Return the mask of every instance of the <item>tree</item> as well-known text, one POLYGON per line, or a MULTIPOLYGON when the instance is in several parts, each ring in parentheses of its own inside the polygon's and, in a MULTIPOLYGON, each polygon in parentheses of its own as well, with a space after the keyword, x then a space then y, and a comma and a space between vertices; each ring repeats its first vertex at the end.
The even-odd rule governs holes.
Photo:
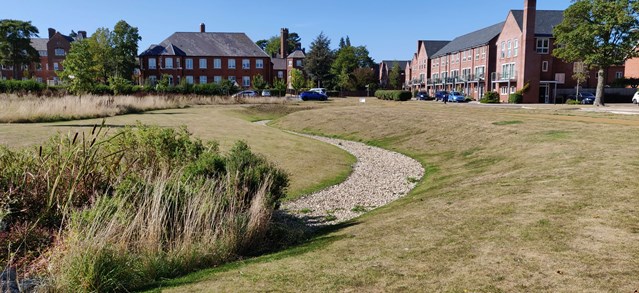
POLYGON ((264 79, 262 75, 258 74, 259 75, 255 75, 252 80, 253 87, 258 90, 262 90, 266 88, 268 85, 268 84, 264 79))
POLYGON ((89 92, 95 86, 98 76, 97 67, 91 51, 89 41, 87 40, 81 40, 71 44, 71 49, 67 57, 63 62, 63 70, 60 74, 62 80, 68 83, 70 92, 81 94, 89 92))
POLYGON ((400 89, 401 85, 401 79, 400 81, 401 75, 401 69, 398 63, 394 61, 394 64, 389 75, 389 84, 392 90, 393 89, 400 89))
POLYGON ((358 61, 356 56, 354 47, 350 46, 346 46, 338 50, 336 54, 335 53, 335 58, 332 64, 331 69, 331 74, 336 76, 341 74, 345 72, 349 74, 354 70, 359 67, 358 65, 358 61))
POLYGON ((297 94, 300 90, 306 86, 306 79, 305 79, 302 71, 298 69, 293 68, 291 71, 291 79, 290 83, 292 87, 295 91, 296 96, 297 94))
POLYGON ((330 40, 321 32, 320 35, 311 43, 310 50, 305 59, 305 71, 311 79, 318 82, 318 86, 321 86, 322 81, 330 79, 331 75, 331 65, 334 57, 333 52, 330 48, 330 40))
POLYGON ((595 105, 604 105, 604 95, 605 73, 608 68, 613 65, 623 64, 627 59, 637 56, 636 46, 639 41, 639 0, 575 0, 571 6, 564 11, 564 20, 554 28, 554 33, 557 43, 563 45, 553 50, 555 56, 569 62, 581 61, 590 67, 597 69, 597 85, 595 105))
POLYGON ((263 39, 262 40, 258 40, 256 43, 256 45, 262 49, 262 50, 266 51, 266 47, 269 42, 269 40, 263 39))
POLYGON ((130 26, 126 21, 120 20, 115 26, 112 34, 112 38, 114 65, 114 73, 116 77, 120 77, 130 81, 132 80, 133 74, 136 64, 136 59, 138 48, 138 43, 141 39, 138 32, 138 28, 130 26))
POLYGON ((24 22, 26 21, 3 19, 5 20, 0 20, 0 64, 5 65, 13 66, 13 77, 17 78, 20 71, 23 65, 27 65, 33 62, 39 62, 39 54, 31 45, 31 37, 37 37, 39 32, 36 27, 32 25, 30 21, 24 22))
POLYGON ((377 84, 377 79, 374 70, 371 68, 358 68, 354 70, 352 75, 353 85, 357 90, 365 90, 367 85, 371 86, 377 84))
POLYGON ((343 69, 337 76, 337 83, 341 90, 342 91, 347 90, 351 90, 352 88, 351 78, 350 75, 346 69, 343 69))
POLYGON ((355 49, 354 50, 357 61, 360 68, 372 68, 376 65, 375 64, 374 60, 369 56, 369 52, 366 47, 367 46, 358 46, 353 48, 355 49))
MULTIPOLYGON (((265 39, 256 41, 256 44, 261 48, 268 54, 271 55, 276 54, 280 52, 281 44, 281 40, 279 36, 273 36, 267 40, 265 39)), ((301 43, 301 39, 297 33, 293 32, 288 35, 288 43, 287 52, 293 52, 296 48, 297 44, 301 43)), ((283 59, 287 56, 282 56, 283 59)))
POLYGON ((105 28, 98 28, 96 31, 88 40, 89 49, 94 62, 95 70, 97 72, 99 81, 105 85, 109 77, 115 75, 115 66, 114 53, 112 41, 112 35, 109 29, 105 28))
POLYGON ((273 83, 273 88, 278 92, 278 96, 279 96, 284 92, 286 91, 286 83, 283 79, 277 78, 276 78, 273 83))

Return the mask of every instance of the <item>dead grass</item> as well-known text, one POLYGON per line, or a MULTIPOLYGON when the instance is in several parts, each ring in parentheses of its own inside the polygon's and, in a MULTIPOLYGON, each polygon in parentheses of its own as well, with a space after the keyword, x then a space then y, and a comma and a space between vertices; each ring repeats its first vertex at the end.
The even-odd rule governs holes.
POLYGON ((176 287, 174 291, 410 291, 433 292, 634 292, 639 289, 639 202, 636 172, 639 161, 636 146, 639 142, 639 117, 619 116, 597 113, 583 113, 563 108, 534 110, 442 104, 431 102, 383 102, 369 99, 364 105, 349 99, 320 109, 293 113, 277 121, 275 125, 286 129, 340 136, 374 143, 412 155, 427 165, 428 176, 408 197, 363 216, 348 227, 327 235, 338 239, 328 243, 319 238, 315 249, 266 261, 241 264, 192 279, 177 280, 175 284, 192 283, 185 286, 176 287), (517 123, 494 123, 502 121, 521 121, 517 123))

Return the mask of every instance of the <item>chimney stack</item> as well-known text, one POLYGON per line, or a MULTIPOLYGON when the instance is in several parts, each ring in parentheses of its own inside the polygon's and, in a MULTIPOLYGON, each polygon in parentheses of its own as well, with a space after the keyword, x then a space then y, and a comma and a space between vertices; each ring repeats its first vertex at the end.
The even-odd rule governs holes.
POLYGON ((49 38, 52 38, 53 36, 54 34, 55 36, 56 30, 52 28, 48 28, 48 32, 49 38))
POLYGON ((206 32, 205 25, 206 24, 202 23, 200 25, 200 31, 201 33, 205 33, 206 32))
POLYGON ((85 31, 78 31, 78 35, 80 38, 81 39, 86 39, 87 37, 87 32, 85 31))
POLYGON ((524 103, 535 103, 539 102, 539 89, 541 59, 539 55, 536 51, 536 40, 535 36, 536 18, 536 0, 525 0, 524 3, 522 37, 522 42, 523 58, 517 76, 517 88, 523 88, 527 82, 529 85, 529 89, 527 93, 524 93, 524 103))
POLYGON ((288 55, 288 44, 289 32, 287 28, 282 28, 281 30, 281 34, 280 47, 281 45, 280 52, 281 58, 286 58, 288 55))

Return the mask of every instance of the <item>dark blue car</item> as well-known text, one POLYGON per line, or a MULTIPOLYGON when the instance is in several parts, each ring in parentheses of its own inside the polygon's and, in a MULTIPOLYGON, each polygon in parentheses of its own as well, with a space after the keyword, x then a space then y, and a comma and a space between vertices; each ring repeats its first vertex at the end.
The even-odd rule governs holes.
POLYGON ((448 96, 448 92, 446 91, 437 91, 435 94, 435 100, 438 101, 444 101, 446 99, 447 102, 448 96))
POLYGON ((305 91, 307 92, 302 92, 300 95, 300 99, 304 101, 310 100, 314 100, 325 101, 329 98, 325 95, 314 91, 305 91))

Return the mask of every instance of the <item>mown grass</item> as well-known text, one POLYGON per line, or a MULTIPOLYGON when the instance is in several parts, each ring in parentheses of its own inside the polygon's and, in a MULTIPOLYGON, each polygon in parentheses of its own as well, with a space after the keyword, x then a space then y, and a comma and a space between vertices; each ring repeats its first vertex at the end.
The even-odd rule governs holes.
POLYGON ((413 102, 403 103, 383 102, 369 99, 366 104, 357 104, 351 100, 329 107, 293 113, 274 122, 275 126, 290 130, 326 134, 369 142, 413 156, 427 166, 427 176, 408 196, 388 206, 374 210, 354 221, 353 225, 327 235, 342 238, 316 250, 209 274, 166 291, 300 291, 412 291, 435 292, 633 292, 639 289, 639 228, 637 220, 639 182, 635 175, 639 156, 634 149, 639 139, 639 117, 579 112, 558 107, 541 107, 529 110, 413 102), (522 121, 518 124, 494 125, 496 121, 522 121))

